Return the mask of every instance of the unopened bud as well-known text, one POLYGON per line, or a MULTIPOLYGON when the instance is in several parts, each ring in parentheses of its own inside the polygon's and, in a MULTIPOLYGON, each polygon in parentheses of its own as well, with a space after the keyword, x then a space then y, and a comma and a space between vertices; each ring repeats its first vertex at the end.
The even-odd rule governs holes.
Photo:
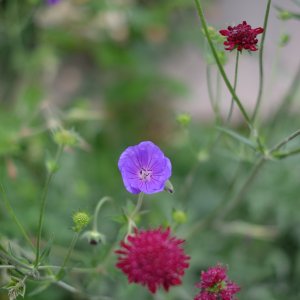
POLYGON ((76 145, 78 141, 78 138, 75 132, 69 130, 61 129, 54 133, 54 140, 58 145, 63 146, 69 146, 71 147, 76 145))
POLYGON ((95 245, 100 244, 98 243, 104 244, 106 243, 106 239, 105 235, 97 231, 86 231, 82 236, 82 238, 86 238, 91 245, 95 245))
POLYGON ((179 224, 183 224, 186 223, 187 219, 187 216, 185 212, 181 210, 176 210, 174 211, 173 212, 172 217, 175 222, 179 224))
POLYGON ((290 35, 288 34, 283 34, 282 36, 281 34, 279 45, 282 47, 286 46, 289 42, 290 40, 290 35))
POLYGON ((83 230, 88 224, 90 221, 90 216, 85 212, 76 212, 73 216, 73 222, 74 224, 73 229, 75 232, 79 232, 83 230))
POLYGON ((174 193, 174 188, 172 184, 168 179, 167 182, 165 184, 164 190, 170 193, 174 193))
POLYGON ((281 10, 278 15, 278 18, 284 21, 287 20, 291 19, 293 17, 292 13, 289 13, 291 12, 285 10, 281 10))
POLYGON ((178 123, 184 127, 188 126, 190 124, 191 120, 191 116, 189 114, 185 113, 182 113, 178 115, 176 119, 177 119, 178 123))

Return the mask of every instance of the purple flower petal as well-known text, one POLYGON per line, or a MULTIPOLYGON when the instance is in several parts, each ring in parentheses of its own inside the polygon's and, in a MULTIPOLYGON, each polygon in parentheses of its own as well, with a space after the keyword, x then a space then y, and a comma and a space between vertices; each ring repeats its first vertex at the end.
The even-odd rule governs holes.
POLYGON ((49 5, 53 5, 57 4, 62 0, 47 0, 47 2, 49 5))
POLYGON ((135 146, 128 147, 121 155, 119 159, 118 166, 122 176, 125 187, 130 193, 136 194, 142 192, 147 194, 151 194, 163 191, 166 182, 170 177, 172 168, 170 160, 164 156, 164 153, 153 143, 149 141, 145 141, 135 146))

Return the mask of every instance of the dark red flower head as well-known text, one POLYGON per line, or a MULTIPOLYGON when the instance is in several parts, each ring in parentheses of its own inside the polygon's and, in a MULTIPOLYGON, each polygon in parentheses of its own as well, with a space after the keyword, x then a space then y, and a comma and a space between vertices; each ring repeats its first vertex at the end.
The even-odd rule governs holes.
POLYGON ((229 280, 227 273, 227 269, 221 265, 217 265, 217 266, 209 268, 205 273, 204 270, 201 274, 201 282, 195 285, 202 290, 198 294, 193 300, 234 300, 234 294, 239 293, 240 288, 237 284, 229 280))
POLYGON ((259 34, 263 33, 264 29, 260 27, 256 28, 253 29, 250 25, 248 25, 246 21, 243 21, 242 23, 236 26, 229 26, 226 31, 226 29, 220 30, 220 34, 227 37, 227 39, 224 43, 225 47, 225 50, 230 50, 230 51, 236 48, 237 48, 238 51, 242 51, 243 49, 251 51, 256 51, 257 49, 256 44, 257 46, 258 39, 256 38, 258 34, 259 34))
POLYGON ((185 269, 189 267, 189 262, 190 257, 185 254, 181 246, 185 241, 171 236, 169 228, 165 230, 158 228, 159 229, 145 230, 141 230, 135 229, 135 233, 127 237, 127 242, 121 241, 121 249, 114 252, 119 254, 117 266, 120 269, 126 274, 130 283, 134 282, 148 287, 149 291, 154 294, 161 285, 167 292, 170 286, 181 285, 181 278, 184 274, 185 269))

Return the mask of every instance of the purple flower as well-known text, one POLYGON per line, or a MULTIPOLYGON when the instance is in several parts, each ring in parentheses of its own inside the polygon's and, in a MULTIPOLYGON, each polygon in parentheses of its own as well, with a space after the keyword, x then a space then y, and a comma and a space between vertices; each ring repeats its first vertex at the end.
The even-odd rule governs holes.
POLYGON ((47 0, 47 2, 49 5, 53 5, 57 4, 62 0, 47 0))
POLYGON ((128 147, 121 155, 119 159, 118 166, 122 176, 125 187, 130 193, 137 194, 141 192, 147 194, 151 194, 163 191, 166 181, 170 178, 172 169, 170 161, 159 148, 159 147, 149 141, 145 141, 135 146, 128 147))

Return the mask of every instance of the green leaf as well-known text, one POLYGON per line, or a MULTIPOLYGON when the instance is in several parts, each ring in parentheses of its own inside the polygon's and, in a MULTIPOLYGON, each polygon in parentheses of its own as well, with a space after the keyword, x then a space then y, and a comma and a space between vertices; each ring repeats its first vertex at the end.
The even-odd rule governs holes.
POLYGON ((48 258, 50 254, 52 245, 54 240, 54 237, 51 237, 47 243, 45 247, 42 251, 40 257, 40 262, 42 262, 48 258))
POLYGON ((41 293, 47 289, 51 284, 51 282, 46 282, 48 283, 44 283, 40 286, 39 286, 35 289, 29 293, 28 292, 28 297, 32 297, 37 295, 41 293))
POLYGON ((275 8, 279 13, 278 17, 282 20, 288 20, 293 18, 296 19, 300 19, 300 13, 298 13, 291 11, 287 10, 276 5, 274 6, 275 8))
POLYGON ((235 132, 230 129, 222 127, 217 127, 218 130, 224 133, 225 133, 234 139, 238 141, 252 149, 256 151, 257 150, 256 143, 255 143, 249 139, 235 132))

